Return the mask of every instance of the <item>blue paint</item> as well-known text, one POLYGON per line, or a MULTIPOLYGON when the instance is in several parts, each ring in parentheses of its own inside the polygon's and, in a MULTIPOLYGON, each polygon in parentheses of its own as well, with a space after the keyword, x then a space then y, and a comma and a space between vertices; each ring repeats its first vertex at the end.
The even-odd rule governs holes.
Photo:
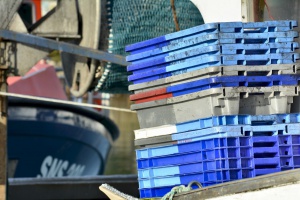
POLYGON ((17 161, 16 169, 13 177, 43 177, 74 176, 74 171, 81 167, 83 171, 77 175, 85 176, 86 175, 96 175, 103 174, 107 157, 112 145, 112 141, 118 137, 118 130, 114 124, 107 118, 89 109, 84 109, 74 106, 57 106, 49 101, 45 105, 41 105, 37 102, 25 105, 26 99, 21 101, 13 104, 11 101, 9 105, 8 130, 8 161, 17 161), (43 161, 44 163, 47 157, 49 162, 45 165, 44 172, 42 169, 43 161), (50 174, 51 167, 53 168, 50 174))

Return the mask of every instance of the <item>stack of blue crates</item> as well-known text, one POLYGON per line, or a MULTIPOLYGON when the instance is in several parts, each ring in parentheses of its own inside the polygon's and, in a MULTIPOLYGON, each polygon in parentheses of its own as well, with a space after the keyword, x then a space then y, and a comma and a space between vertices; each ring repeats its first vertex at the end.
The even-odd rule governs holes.
POLYGON ((174 186, 187 184, 192 181, 197 181, 205 187, 212 185, 296 168, 300 168, 300 113, 289 114, 293 98, 298 95, 300 75, 298 71, 299 66, 296 62, 300 55, 294 51, 300 46, 294 39, 299 33, 293 30, 298 24, 294 20, 281 21, 253 22, 246 23, 236 22, 214 23, 206 24, 127 46, 125 50, 131 53, 126 60, 132 63, 127 68, 132 74, 127 79, 133 83, 129 88, 133 93, 130 99, 136 102, 132 107, 137 113, 141 129, 135 131, 135 139, 140 198, 150 198, 161 197, 171 190, 174 186), (215 108, 226 107, 231 103, 232 107, 227 108, 226 115, 219 115, 214 113, 215 108), (271 109, 261 109, 262 99, 271 109), (249 104, 250 108, 242 110, 243 104, 249 104), (200 110, 206 110, 201 115, 194 114, 200 110), (248 101, 241 101, 247 97, 248 101), (277 104, 273 103, 275 97, 277 104), (193 102, 189 100, 194 98, 193 102))

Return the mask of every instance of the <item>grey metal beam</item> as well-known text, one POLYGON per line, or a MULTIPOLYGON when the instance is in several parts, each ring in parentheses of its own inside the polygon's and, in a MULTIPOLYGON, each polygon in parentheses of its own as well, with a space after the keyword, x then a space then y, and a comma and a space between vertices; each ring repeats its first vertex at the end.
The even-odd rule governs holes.
POLYGON ((24 34, 12 31, 6 30, 0 30, 0 38, 4 38, 4 39, 13 41, 39 48, 44 48, 53 50, 57 50, 75 55, 109 62, 125 66, 129 65, 130 64, 126 61, 124 56, 111 54, 106 52, 71 44, 69 43, 61 42, 32 35, 28 34, 24 34))

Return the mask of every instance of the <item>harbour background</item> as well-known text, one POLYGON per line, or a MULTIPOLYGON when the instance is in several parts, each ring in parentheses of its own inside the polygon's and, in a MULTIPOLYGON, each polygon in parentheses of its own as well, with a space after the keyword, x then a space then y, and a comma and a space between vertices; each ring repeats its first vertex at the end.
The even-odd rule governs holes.
MULTIPOLYGON (((139 129, 139 125, 136 113, 123 112, 115 111, 109 111, 109 117, 116 123, 119 128, 120 132, 120 136, 114 144, 108 158, 106 165, 105 171, 104 175, 121 174, 136 174, 137 172, 136 168, 134 138, 134 130, 139 129)), ((130 105, 133 103, 129 99, 129 94, 115 94, 110 97, 109 103, 111 107, 125 108, 130 109, 130 105)))

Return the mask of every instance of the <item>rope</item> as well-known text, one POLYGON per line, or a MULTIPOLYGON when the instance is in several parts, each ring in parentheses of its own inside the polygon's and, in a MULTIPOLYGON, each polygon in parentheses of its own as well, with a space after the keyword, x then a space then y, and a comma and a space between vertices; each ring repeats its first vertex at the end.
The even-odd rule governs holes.
POLYGON ((169 192, 163 196, 161 200, 172 200, 175 194, 177 194, 183 192, 187 192, 192 190, 192 185, 195 184, 200 188, 202 188, 202 186, 199 182, 195 181, 191 181, 186 188, 184 185, 182 185, 173 187, 170 192, 169 192))
POLYGON ((175 2, 174 1, 176 0, 170 0, 171 4, 172 11, 173 15, 173 19, 175 24, 176 31, 180 31, 180 30, 177 17, 176 12, 175 6, 175 2))
POLYGON ((105 109, 110 110, 118 111, 122 112, 137 113, 134 111, 129 110, 131 109, 119 108, 107 106, 97 105, 92 104, 75 102, 71 101, 61 100, 48 98, 32 96, 28 95, 16 94, 14 93, 0 92, 0 96, 15 97, 20 98, 31 99, 35 100, 51 102, 64 104, 80 106, 88 107, 105 109))
POLYGON ((264 0, 264 2, 266 6, 268 13, 269 18, 273 20, 274 20, 274 17, 272 15, 266 0, 264 0))

